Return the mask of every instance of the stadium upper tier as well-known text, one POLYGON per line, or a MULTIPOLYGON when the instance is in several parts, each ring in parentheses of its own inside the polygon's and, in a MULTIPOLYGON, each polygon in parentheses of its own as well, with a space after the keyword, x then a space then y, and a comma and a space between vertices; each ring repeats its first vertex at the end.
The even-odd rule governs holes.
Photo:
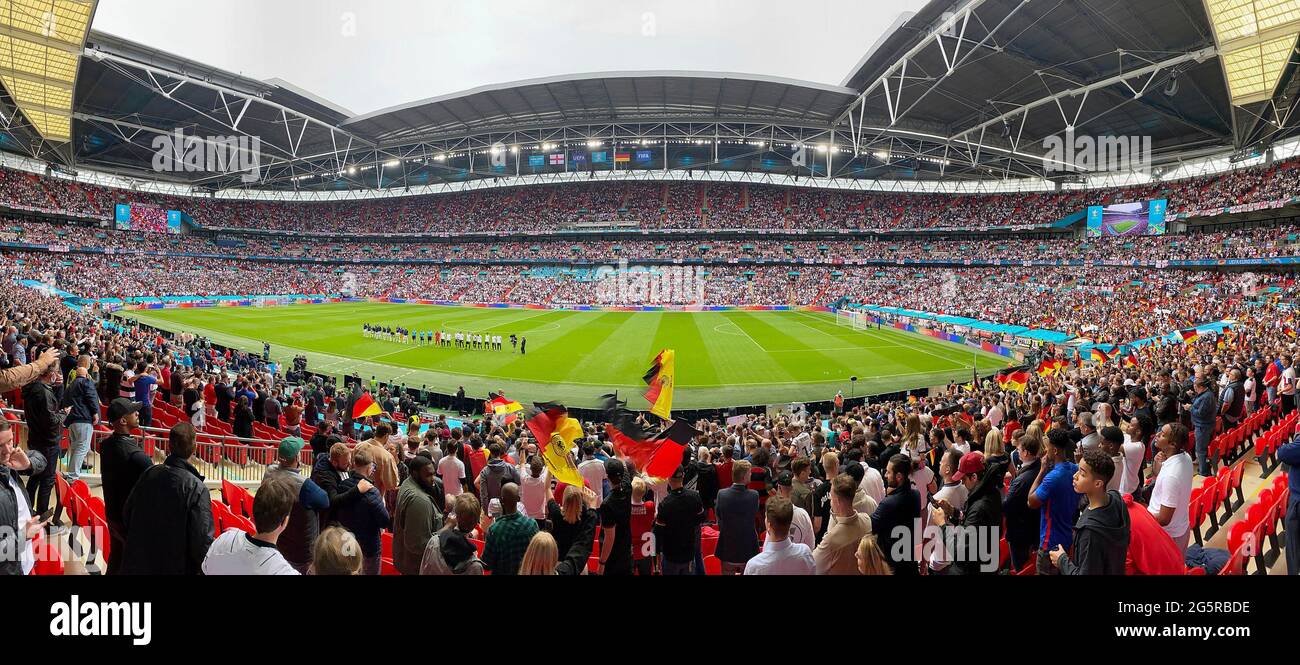
POLYGON ((688 229, 823 230, 853 229, 883 231, 1047 226, 1094 205, 1167 199, 1169 214, 1196 217, 1218 214, 1227 208, 1249 204, 1271 207, 1287 206, 1300 190, 1300 158, 1211 176, 1116 189, 976 195, 858 192, 713 182, 600 182, 527 186, 379 199, 308 202, 255 201, 169 196, 109 188, 11 170, 0 170, 0 206, 87 218, 111 219, 117 203, 143 204, 183 212, 202 228, 317 233, 392 233, 415 234, 467 233, 528 233, 609 228, 676 230, 688 229))

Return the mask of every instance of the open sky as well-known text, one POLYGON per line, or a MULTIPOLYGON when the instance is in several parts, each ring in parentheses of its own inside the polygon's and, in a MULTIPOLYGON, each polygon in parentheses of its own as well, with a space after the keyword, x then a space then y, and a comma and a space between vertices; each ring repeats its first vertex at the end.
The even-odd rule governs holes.
POLYGON ((902 13, 918 10, 926 0, 460 0, 100 0, 93 28, 256 79, 280 78, 357 114, 482 86, 540 77, 604 71, 697 70, 769 75, 837 85, 902 13))

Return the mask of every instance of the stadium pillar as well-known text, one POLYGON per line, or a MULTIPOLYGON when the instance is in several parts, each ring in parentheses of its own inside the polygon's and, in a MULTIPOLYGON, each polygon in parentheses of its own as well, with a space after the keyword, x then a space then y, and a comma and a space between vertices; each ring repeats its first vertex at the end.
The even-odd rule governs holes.
POLYGON ((833 157, 835 149, 835 131, 831 129, 829 146, 827 150, 827 168, 826 177, 828 180, 832 177, 833 161, 833 157))

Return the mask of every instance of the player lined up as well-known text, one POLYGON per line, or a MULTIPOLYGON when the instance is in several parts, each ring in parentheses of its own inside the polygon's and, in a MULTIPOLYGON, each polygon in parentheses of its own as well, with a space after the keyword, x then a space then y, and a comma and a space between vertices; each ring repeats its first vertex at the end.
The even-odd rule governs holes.
MULTIPOLYGON (((501 351, 505 349, 502 335, 478 334, 463 332, 449 333, 445 331, 414 331, 398 326, 386 326, 363 324, 363 337, 421 346, 432 346, 473 350, 486 350, 501 351)), ((524 348, 516 335, 510 334, 509 339, 513 352, 517 351, 524 353, 524 348)))

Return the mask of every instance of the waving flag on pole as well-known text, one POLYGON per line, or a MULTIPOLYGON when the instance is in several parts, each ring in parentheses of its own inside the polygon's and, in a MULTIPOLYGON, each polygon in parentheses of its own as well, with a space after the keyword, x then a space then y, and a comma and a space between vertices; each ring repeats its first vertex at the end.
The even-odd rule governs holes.
POLYGON ((642 379, 649 386, 644 396, 651 404, 650 412, 666 420, 671 420, 671 414, 675 376, 675 351, 666 348, 656 357, 652 366, 642 379))
POLYGON ((352 418, 356 420, 364 417, 380 415, 383 411, 378 404, 374 401, 369 392, 364 392, 354 405, 352 418))
POLYGON ((1179 332, 1182 339, 1185 344, 1190 344, 1196 341, 1199 337, 1199 332, 1195 330, 1184 330, 1179 332))
POLYGON ((491 408, 491 412, 494 416, 494 420, 501 425, 508 425, 516 420, 518 412, 523 411, 523 406, 516 401, 510 400, 503 395, 499 395, 488 403, 491 408))
POLYGON ((583 429, 578 421, 567 417, 567 410, 562 404, 552 403, 537 403, 525 410, 525 424, 536 440, 541 457, 550 473, 558 480, 568 485, 583 487, 583 478, 579 473, 570 451, 575 441, 583 435, 583 429))
POLYGON ((625 403, 619 402, 616 395, 604 395, 605 405, 606 432, 618 453, 629 458, 640 471, 653 478, 669 478, 677 467, 681 465, 685 448, 700 432, 683 421, 676 421, 665 431, 652 436, 637 422, 635 414, 624 407, 625 403))

